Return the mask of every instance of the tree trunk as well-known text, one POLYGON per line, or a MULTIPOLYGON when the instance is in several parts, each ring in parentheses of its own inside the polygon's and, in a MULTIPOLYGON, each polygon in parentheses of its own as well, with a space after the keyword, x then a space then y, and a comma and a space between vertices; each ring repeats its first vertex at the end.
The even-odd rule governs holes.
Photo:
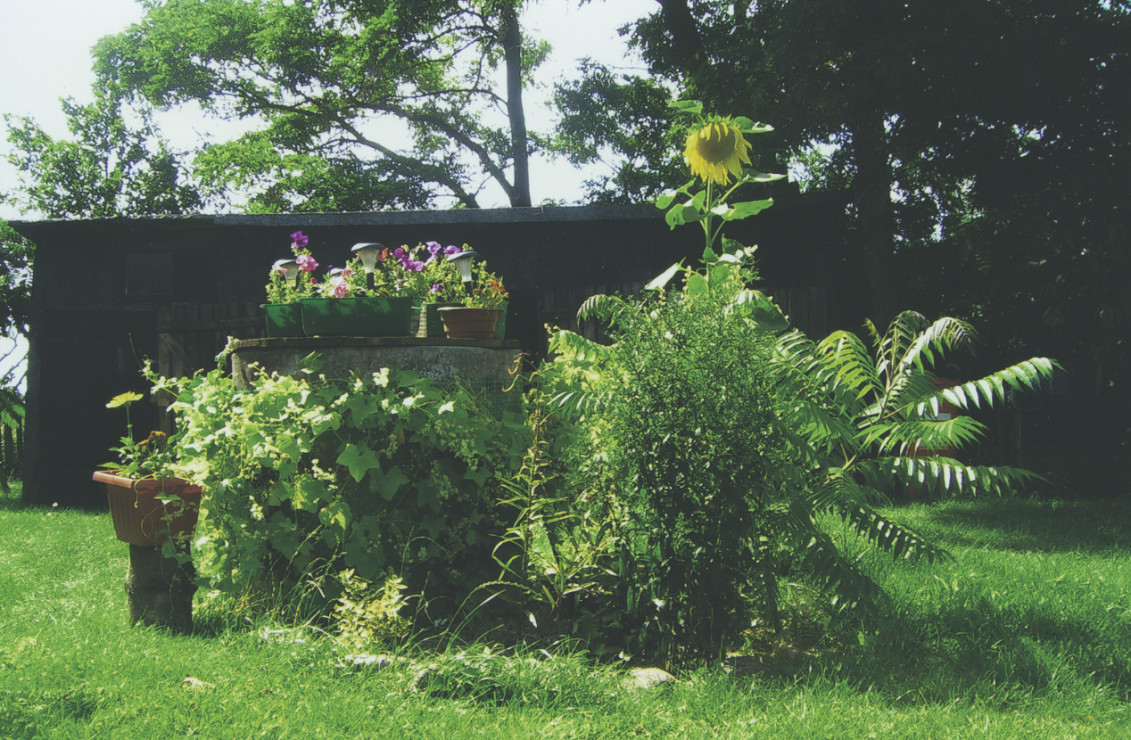
POLYGON ((851 123, 852 127, 856 171, 853 181, 854 201, 858 210, 856 215, 857 235, 866 277, 869 316, 881 332, 895 315, 898 293, 891 266, 894 241, 894 215, 891 198, 892 176, 885 145, 884 122, 882 112, 874 109, 858 111, 851 123))
POLYGON ((531 206, 528 152, 528 138, 523 105, 522 44, 522 36, 515 5, 508 2, 502 12, 503 38, 507 77, 507 100, 510 125, 514 177, 513 190, 510 195, 511 205, 515 207, 531 206))

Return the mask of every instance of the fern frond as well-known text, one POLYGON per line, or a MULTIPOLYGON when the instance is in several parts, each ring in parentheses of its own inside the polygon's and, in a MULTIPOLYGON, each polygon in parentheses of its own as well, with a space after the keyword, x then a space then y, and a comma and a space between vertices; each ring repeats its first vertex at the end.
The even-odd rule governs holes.
POLYGON ((850 403, 847 398, 847 393, 837 391, 836 378, 836 369, 824 361, 817 349, 817 344, 798 330, 793 330, 777 337, 774 348, 775 368, 778 372, 778 381, 784 392, 792 396, 811 396, 815 393, 839 404, 850 403))
POLYGON ((834 372, 833 388, 848 387, 858 399, 879 395, 882 391, 880 378, 876 371, 876 366, 863 342, 854 334, 844 331, 836 331, 817 344, 817 353, 834 372))
POLYGON ((940 560, 953 560, 952 556, 946 551, 932 544, 912 530, 880 515, 869 507, 855 507, 840 512, 844 520, 861 536, 878 549, 890 554, 894 559, 925 560, 930 563, 940 560))
POLYGON ((919 405, 919 413, 927 413, 926 408, 937 415, 942 401, 949 402, 961 409, 980 408, 983 402, 988 407, 1005 400, 1007 388, 1019 391, 1036 389, 1044 380, 1050 379, 1057 366, 1054 361, 1043 357, 1036 357, 1018 363, 980 379, 974 380, 940 391, 919 405))
POLYGON ((877 367, 877 374, 882 377, 895 375, 902 359, 918 337, 928 326, 929 322, 923 315, 913 311, 903 311, 891 323, 883 336, 877 349, 878 360, 877 367))
POLYGON ((1004 495, 1044 481, 1043 476, 1024 469, 1007 466, 968 466, 953 459, 942 457, 896 457, 877 460, 878 469, 904 485, 917 485, 933 492, 954 495, 1004 495))
POLYGON ((603 410, 612 399, 609 393, 597 393, 579 390, 557 393, 547 402, 551 411, 560 414, 571 421, 580 421, 603 410))
POLYGON ((949 448, 962 448, 981 440, 986 430, 985 425, 969 416, 962 415, 946 420, 909 420, 889 422, 879 421, 869 425, 861 434, 861 447, 869 448, 878 443, 877 455, 905 454, 908 450, 935 450, 949 448))
POLYGON ((843 556, 827 533, 814 528, 802 550, 802 562, 814 580, 823 585, 833 593, 832 605, 843 610, 851 610, 859 608, 874 609, 882 607, 885 601, 885 595, 881 588, 855 565, 843 556))
POLYGON ((851 425, 850 417, 842 413, 834 413, 809 400, 801 399, 786 408, 783 414, 784 426, 794 432, 805 441, 805 446, 821 452, 828 453, 848 442, 846 453, 853 454, 859 447, 853 443, 857 436, 851 425))
POLYGON ((877 418, 903 413, 909 405, 914 404, 936 393, 937 387, 931 377, 914 368, 909 368, 889 380, 888 387, 886 394, 883 398, 882 408, 877 418))
POLYGON ((559 356, 570 362, 601 362, 610 356, 611 346, 601 344, 574 332, 566 330, 560 330, 552 334, 548 342, 548 350, 550 354, 559 356))
POLYGON ((633 304, 617 296, 605 294, 596 294, 586 299, 579 308, 576 315, 579 323, 591 319, 614 326, 618 325, 625 313, 634 310, 633 304))
POLYGON ((832 512, 840 512, 844 510, 867 506, 881 499, 881 495, 872 487, 858 483, 850 471, 839 467, 826 468, 824 478, 810 487, 802 494, 812 511, 819 513, 832 512))
POLYGON ((934 366, 936 353, 940 354, 961 346, 969 345, 977 338, 973 328, 965 322, 951 317, 942 317, 924 329, 919 334, 910 344, 899 363, 898 370, 902 372, 913 367, 925 371, 934 366))

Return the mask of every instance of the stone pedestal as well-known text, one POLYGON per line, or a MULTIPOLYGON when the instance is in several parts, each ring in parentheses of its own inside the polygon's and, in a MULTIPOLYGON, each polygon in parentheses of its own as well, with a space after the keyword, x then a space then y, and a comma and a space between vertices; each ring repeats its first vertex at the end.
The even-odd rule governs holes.
POLYGON ((129 565, 125 581, 125 585, 131 625, 139 623, 164 627, 179 633, 189 633, 192 629, 192 601, 197 588, 195 584, 195 569, 190 559, 182 563, 175 557, 164 557, 161 546, 153 547, 129 545, 129 565))
POLYGON ((514 379, 512 373, 521 354, 519 343, 512 340, 396 337, 312 337, 308 338, 269 338, 236 340, 232 341, 232 375, 238 389, 248 389, 257 374, 275 372, 281 375, 298 375, 305 357, 316 352, 321 360, 320 373, 331 379, 349 378, 353 372, 365 376, 387 367, 413 371, 441 386, 457 380, 475 393, 489 410, 497 411, 519 402, 520 392, 504 393, 503 389, 511 386, 514 379))

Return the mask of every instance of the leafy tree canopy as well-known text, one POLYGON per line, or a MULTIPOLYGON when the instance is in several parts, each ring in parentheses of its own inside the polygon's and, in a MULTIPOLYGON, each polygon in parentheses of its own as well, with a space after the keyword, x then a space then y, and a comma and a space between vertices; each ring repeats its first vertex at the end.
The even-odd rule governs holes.
POLYGON ((123 109, 122 102, 103 90, 97 90, 94 103, 84 105, 68 99, 62 102, 72 140, 54 139, 33 120, 26 117, 5 116, 12 151, 6 157, 20 172, 19 188, 7 198, 25 211, 37 211, 51 218, 80 217, 97 218, 149 214, 175 214, 197 211, 202 203, 200 194, 186 182, 180 157, 164 144, 147 111, 139 112, 135 123, 123 109))
MULTIPOLYGON (((1087 0, 799 1, 663 0, 655 13, 635 24, 633 37, 649 64, 652 85, 674 86, 718 109, 743 109, 775 125, 775 134, 758 142, 764 169, 776 169, 773 159, 806 163, 812 185, 842 189, 849 198, 854 238, 870 296, 869 313, 882 324, 907 305, 928 313, 957 313, 992 325, 986 337, 996 346, 1034 345, 1065 358, 1103 354, 1105 385, 1119 369, 1128 372, 1126 349, 1118 338, 1131 328, 1131 311, 1117 283, 1128 273, 1126 197, 1131 160, 1131 3, 1087 0)), ((560 98, 568 126, 599 116, 610 122, 648 116, 652 106, 631 93, 643 79, 613 81, 598 69, 560 98)), ((667 179, 669 163, 660 156, 633 165, 639 178, 667 179)), ((596 128, 603 140, 585 145, 617 147, 620 133, 609 135, 596 128)))
POLYGON ((150 3, 143 21, 95 46, 95 69, 102 80, 120 84, 134 96, 166 108, 194 100, 221 118, 262 120, 262 126, 236 142, 214 145, 202 156, 203 177, 212 188, 254 186, 253 210, 321 210, 347 207, 421 207, 439 195, 454 197, 464 207, 478 207, 478 196, 488 181, 503 189, 512 205, 530 205, 527 158, 542 142, 527 134, 522 106, 522 82, 545 57, 547 45, 524 40, 518 21, 519 0, 313 0, 297 3, 280 0, 166 0, 150 3))

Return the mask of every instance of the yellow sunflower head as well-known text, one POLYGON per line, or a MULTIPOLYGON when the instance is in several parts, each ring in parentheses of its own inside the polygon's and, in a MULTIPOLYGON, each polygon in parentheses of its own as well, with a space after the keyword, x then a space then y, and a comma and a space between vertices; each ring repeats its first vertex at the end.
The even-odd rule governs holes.
POLYGON ((740 178, 742 171, 742 164, 751 165, 747 151, 752 147, 745 139, 740 129, 728 118, 724 118, 706 123, 689 134, 684 151, 684 157, 693 174, 708 182, 715 182, 721 185, 729 184, 730 174, 740 178))

